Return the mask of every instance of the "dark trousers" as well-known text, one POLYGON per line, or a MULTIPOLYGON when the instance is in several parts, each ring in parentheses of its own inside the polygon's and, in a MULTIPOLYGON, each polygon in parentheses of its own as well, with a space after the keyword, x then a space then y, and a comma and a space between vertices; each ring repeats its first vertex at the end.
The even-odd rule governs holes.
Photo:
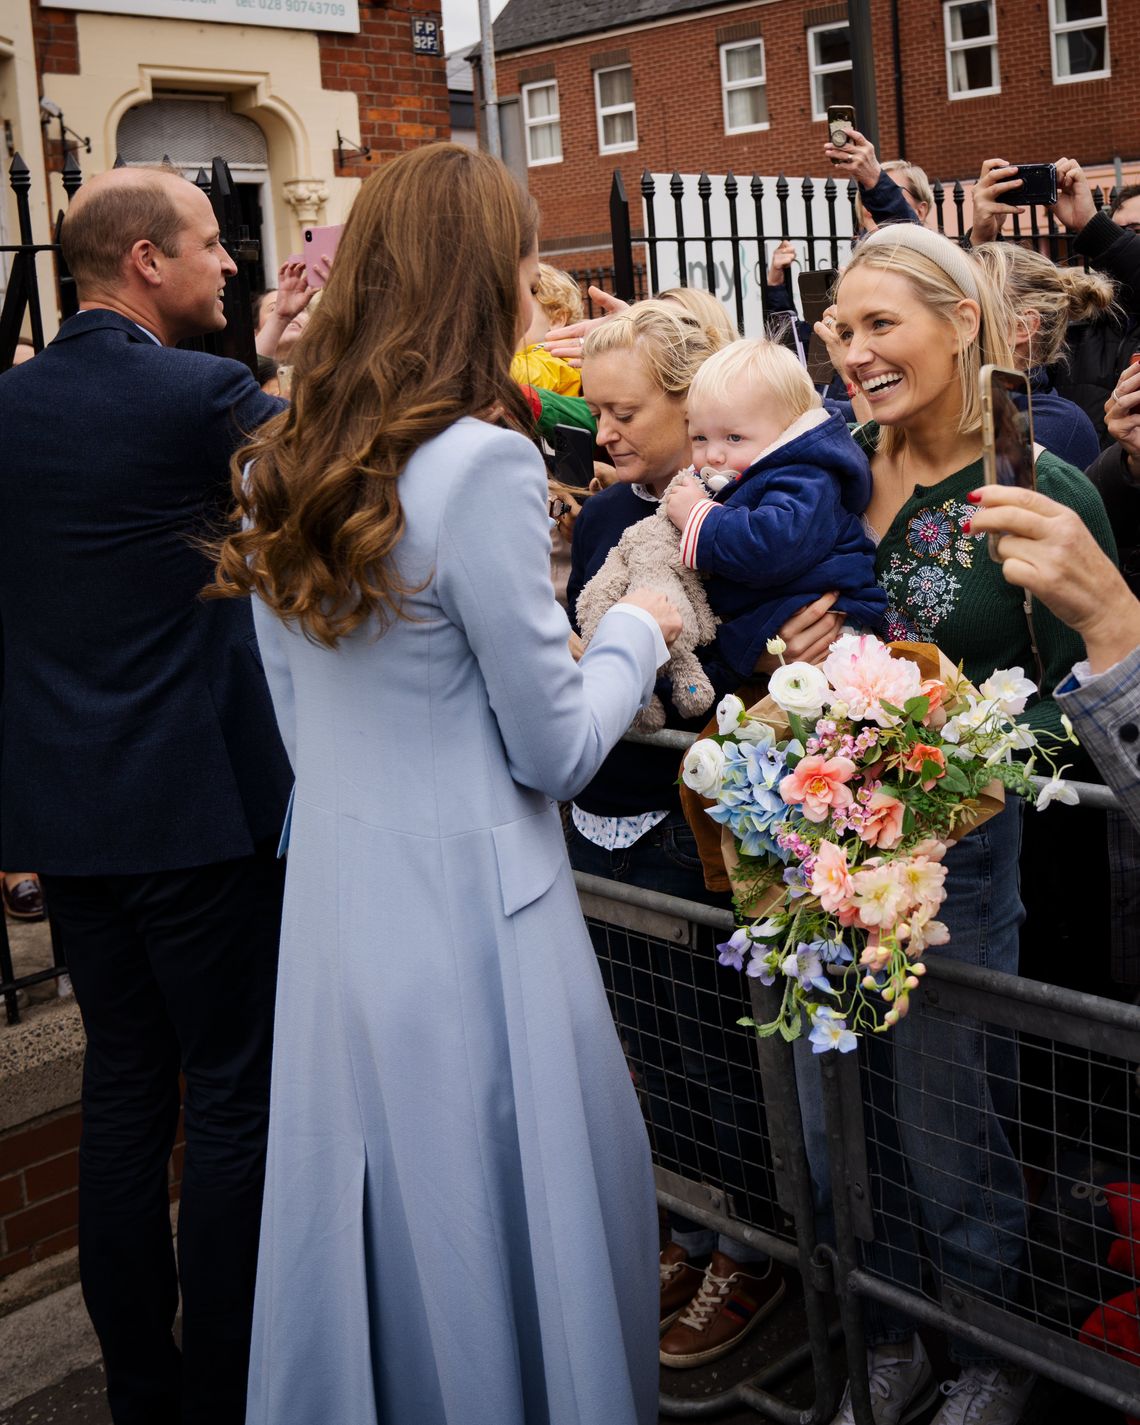
POLYGON ((86 1032, 79 1198, 79 1252, 83 1294, 105 1358, 109 1407, 116 1425, 243 1425, 269 1104, 270 1057, 284 866, 268 843, 250 857, 194 868, 133 875, 82 877, 45 875, 42 880, 61 939, 86 1032), (179 1074, 184 1076, 185 1163, 182 1177, 177 1269, 171 1234, 167 1170, 180 1107, 179 1074), (183 1308, 181 1352, 172 1336, 180 1289, 183 1308))

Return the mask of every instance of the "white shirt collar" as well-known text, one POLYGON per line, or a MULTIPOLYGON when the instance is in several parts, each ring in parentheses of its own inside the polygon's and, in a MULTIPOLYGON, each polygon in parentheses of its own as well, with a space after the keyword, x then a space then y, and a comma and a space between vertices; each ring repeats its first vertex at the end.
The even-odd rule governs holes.
POLYGON ((131 319, 127 320, 132 320, 132 324, 155 344, 162 346, 162 343, 157 336, 146 328, 131 319))
POLYGON ((654 494, 647 486, 637 483, 633 483, 630 487, 632 491, 637 497, 650 503, 656 504, 660 503, 660 497, 654 494))

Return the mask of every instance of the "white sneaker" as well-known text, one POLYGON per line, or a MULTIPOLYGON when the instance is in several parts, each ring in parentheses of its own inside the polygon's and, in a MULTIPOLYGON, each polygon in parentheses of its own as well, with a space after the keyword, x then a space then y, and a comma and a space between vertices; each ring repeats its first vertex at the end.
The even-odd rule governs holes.
POLYGON ((946 1399, 930 1425, 1017 1425, 1037 1379, 1030 1372, 1012 1367, 979 1363, 963 1367, 957 1381, 944 1383, 940 1388, 946 1399))
MULTIPOLYGON (((919 1337, 915 1333, 909 1343, 888 1343, 867 1349, 867 1367, 873 1416, 877 1425, 905 1425, 930 1407, 937 1398, 938 1391, 927 1355, 919 1337)), ((831 1425, 855 1425, 849 1382, 831 1425)))

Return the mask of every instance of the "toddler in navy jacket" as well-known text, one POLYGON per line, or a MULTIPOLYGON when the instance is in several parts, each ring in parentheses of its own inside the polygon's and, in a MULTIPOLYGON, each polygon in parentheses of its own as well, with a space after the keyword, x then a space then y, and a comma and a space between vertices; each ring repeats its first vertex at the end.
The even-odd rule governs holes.
POLYGON ((683 563, 706 574, 709 602, 721 621, 716 640, 721 657, 745 679, 787 618, 826 591, 839 591, 836 607, 850 623, 880 631, 888 599, 876 583, 873 547, 859 518, 871 498, 871 471, 841 416, 825 411, 806 371, 790 351, 771 341, 741 340, 722 348, 700 367, 689 390, 687 411, 694 467, 730 477, 711 498, 695 479, 677 483, 668 497, 667 516, 680 531, 683 563))

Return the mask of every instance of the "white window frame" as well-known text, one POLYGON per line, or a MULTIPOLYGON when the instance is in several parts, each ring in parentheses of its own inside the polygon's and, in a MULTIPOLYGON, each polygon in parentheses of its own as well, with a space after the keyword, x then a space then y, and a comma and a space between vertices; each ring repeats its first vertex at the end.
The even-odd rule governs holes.
POLYGON ((989 8, 991 27, 990 33, 986 38, 966 40, 953 40, 951 31, 950 16, 952 11, 979 0, 948 0, 943 9, 946 56, 947 92, 950 101, 967 100, 1001 93, 996 0, 985 0, 989 8), (988 48, 994 51, 994 65, 998 78, 996 84, 988 87, 955 92, 953 80, 953 55, 971 48, 988 48))
POLYGON ((1101 18, 1099 22, 1095 20, 1061 21, 1057 18, 1057 0, 1049 0, 1050 38, 1053 85, 1064 85, 1101 79, 1111 76, 1111 63, 1109 47, 1107 4, 1105 0, 1101 0, 1101 18), (1071 32, 1099 27, 1105 30, 1105 67, 1101 70, 1072 75, 1058 75, 1058 37, 1071 32))
POLYGON ((632 151, 638 149, 638 137, 635 99, 616 105, 612 105, 602 108, 600 79, 602 75, 628 69, 631 79, 631 90, 633 73, 631 63, 623 63, 594 70, 595 105, 597 122, 599 153, 604 154, 632 151), (604 131, 604 117, 630 112, 633 117, 633 141, 609 145, 605 144, 604 131))
POLYGON ((823 99, 822 84, 817 85, 817 80, 828 74, 840 72, 853 69, 853 60, 816 64, 815 36, 829 30, 847 29, 850 36, 850 24, 846 20, 810 27, 806 33, 813 122, 826 121, 827 117, 826 106, 821 106, 816 102, 823 99))
POLYGON ((725 135, 762 131, 770 128, 770 120, 754 124, 731 126, 729 96, 732 92, 755 87, 764 89, 766 98, 766 58, 762 36, 723 44, 719 47, 722 88, 722 101, 725 135), (758 46, 760 53, 760 76, 732 81, 728 78, 727 54, 731 51, 758 46))
POLYGON ((522 112, 527 167, 531 167, 552 165, 563 161, 563 151, 561 137, 560 97, 557 78, 539 81, 521 86, 522 112), (557 156, 533 158, 531 148, 531 129, 550 126, 557 123, 559 130, 559 151, 557 156), (540 116, 536 119, 531 119, 529 97, 532 91, 553 87, 555 99, 555 110, 553 114, 540 116))

